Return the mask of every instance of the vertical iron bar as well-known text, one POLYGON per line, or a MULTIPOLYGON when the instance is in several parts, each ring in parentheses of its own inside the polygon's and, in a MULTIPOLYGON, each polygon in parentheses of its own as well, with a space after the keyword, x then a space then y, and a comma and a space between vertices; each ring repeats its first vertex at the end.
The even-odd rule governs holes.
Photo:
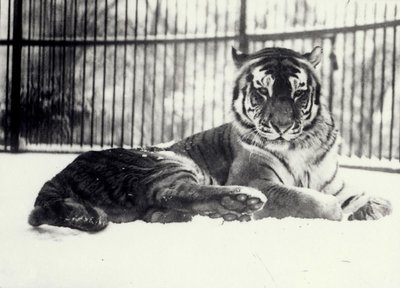
MULTIPOLYGON (((133 73, 132 86, 132 93, 131 120, 131 147, 133 146, 134 140, 135 117, 135 113, 136 95, 136 73, 137 53, 137 45, 132 46, 134 50, 133 57, 133 70, 132 75, 133 73)), ((138 31, 138 0, 136 0, 135 3, 135 16, 134 33, 134 37, 135 41, 137 39, 138 31)))
MULTIPOLYGON (((342 74, 342 91, 340 94, 340 134, 343 138, 343 134, 344 108, 344 100, 345 86, 346 76, 345 78, 346 70, 346 53, 346 33, 343 33, 343 45, 342 74)), ((342 142, 339 149, 339 154, 342 154, 344 142, 342 140, 342 142)))
MULTIPOLYGON (((60 87, 58 87, 57 93, 55 90, 55 76, 59 75, 55 75, 56 67, 55 61, 56 47, 54 46, 51 50, 50 46, 48 49, 49 53, 48 62, 48 67, 47 71, 48 77, 48 88, 51 92, 51 95, 48 100, 50 104, 51 110, 56 110, 55 113, 59 115, 61 109, 60 104, 61 106, 60 99, 54 97, 53 95, 58 94, 60 87), (56 104, 57 105, 53 105, 55 100, 56 104), (51 61, 51 66, 50 64, 51 61)), ((50 21, 48 22, 52 24, 52 32, 49 27, 48 34, 48 38, 51 39, 51 35, 54 41, 56 38, 56 10, 57 12, 56 5, 56 0, 50 0, 50 21)), ((49 136, 48 138, 49 144, 53 144, 53 134, 58 133, 54 128, 52 121, 53 121, 51 113, 48 113, 49 121, 49 127, 52 127, 53 129, 48 129, 49 136)))
MULTIPOLYGON (((48 128, 52 129, 46 129, 47 133, 47 143, 52 145, 53 141, 53 135, 56 133, 54 128, 53 121, 53 113, 57 115, 59 112, 59 105, 54 105, 54 102, 59 102, 54 100, 54 94, 60 92, 55 90, 55 83, 51 80, 54 79, 55 63, 55 47, 46 47, 45 50, 46 51, 43 56, 43 72, 44 76, 43 78, 43 82, 46 88, 46 98, 48 102, 49 111, 47 113, 48 128)), ((43 24, 44 32, 44 38, 48 39, 52 39, 52 36, 55 35, 55 21, 56 13, 55 9, 51 9, 51 0, 48 4, 47 1, 49 0, 45 0, 44 11, 44 26, 43 24), (48 27, 47 29, 47 23, 49 23, 48 27)))
MULTIPOLYGON (((30 132, 32 125, 31 126, 32 118, 31 120, 32 115, 31 110, 30 110, 32 106, 30 92, 31 94, 31 83, 30 79, 31 75, 31 47, 29 44, 28 48, 27 61, 27 77, 26 75, 27 80, 26 97, 25 104, 24 102, 26 116, 24 126, 25 124, 25 138, 28 143, 29 143, 30 137, 30 132)), ((32 28, 32 0, 29 0, 28 17, 28 40, 31 40, 32 28)))
MULTIPOLYGON (((392 94, 391 113, 390 134, 390 139, 389 144, 390 142, 389 153, 389 160, 392 160, 393 156, 393 138, 394 120, 395 114, 394 116, 395 102, 395 91, 396 69, 396 56, 397 26, 393 26, 393 41, 392 62, 392 94)), ((397 3, 395 6, 394 15, 394 19, 398 18, 397 17, 397 3)), ((399 155, 399 160, 400 158, 400 153, 399 155)))
MULTIPOLYGON (((48 98, 49 103, 50 111, 54 111, 53 113, 57 115, 60 113, 61 106, 58 96, 54 97, 55 93, 57 96, 60 91, 60 87, 57 87, 58 90, 56 92, 55 81, 55 54, 56 48, 55 46, 52 48, 48 47, 47 49, 49 57, 47 61, 48 65, 46 70, 47 78, 47 85, 50 96, 48 98)), ((55 22, 57 15, 57 10, 52 8, 53 4, 55 7, 55 3, 51 3, 52 1, 56 2, 58 0, 51 0, 49 4, 49 19, 48 23, 50 27, 48 27, 47 36, 48 39, 55 38, 56 31, 55 22)), ((53 136, 57 133, 55 127, 52 113, 47 114, 49 115, 49 125, 52 129, 48 129, 49 133, 48 142, 50 144, 54 143, 53 136)))
MULTIPOLYGON (((334 71, 337 70, 337 63, 335 51, 336 40, 336 36, 332 36, 330 39, 331 45, 331 52, 329 57, 330 59, 330 64, 329 83, 329 111, 333 112, 332 111, 333 104, 334 84, 334 71)), ((304 44, 304 39, 303 42, 304 44)))
MULTIPOLYGON (((101 140, 100 144, 102 148, 104 145, 104 136, 105 116, 105 97, 106 83, 107 53, 107 45, 104 45, 103 52, 103 76, 102 97, 102 103, 101 124, 101 140)), ((107 41, 108 15, 108 0, 105 0, 104 19, 104 41, 107 41)))
MULTIPOLYGON (((223 64, 222 83, 222 111, 223 123, 225 123, 226 119, 226 100, 227 95, 225 95, 226 91, 226 71, 227 63, 228 47, 227 40, 224 41, 223 52, 223 56, 224 60, 223 64)), ((224 36, 227 36, 228 32, 228 9, 225 10, 224 25, 224 36)), ((228 1, 230 0, 226 0, 225 3, 225 7, 228 7, 228 1)))
MULTIPOLYGON (((114 143, 115 122, 115 116, 116 96, 116 87, 117 61, 117 45, 114 45, 114 51, 113 72, 113 79, 112 106, 112 110, 111 131, 111 147, 113 147, 114 143)), ((118 32, 118 0, 115 0, 115 5, 114 26, 114 38, 115 42, 117 40, 118 32)))
MULTIPOLYGON (((320 64, 319 72, 319 76, 323 83, 324 81, 324 75, 325 63, 325 59, 324 55, 322 55, 321 60, 319 66, 320 64)), ((318 45, 321 46, 323 50, 324 48, 324 40, 326 39, 322 38, 318 38, 320 44, 318 45)))
MULTIPOLYGON (((43 102, 42 97, 42 83, 41 78, 42 74, 41 63, 43 47, 39 46, 38 48, 37 69, 37 90, 36 88, 37 94, 36 98, 35 112, 41 108, 38 107, 41 107, 43 102)), ((42 123, 44 119, 39 119, 45 116, 41 115, 36 119, 37 127, 36 144, 37 144, 41 141, 42 123)), ((43 7, 42 0, 40 0, 39 9, 39 17, 38 38, 42 40, 42 23, 43 13, 42 15, 43 7)))
MULTIPOLYGON (((374 28, 373 31, 373 50, 371 68, 371 90, 370 107, 369 116, 370 114, 369 125, 369 153, 368 157, 370 158, 372 157, 373 149, 373 126, 374 112, 375 84, 375 75, 376 53, 376 28, 374 28)), ((374 23, 376 23, 377 11, 377 5, 375 1, 374 8, 374 23)))
MULTIPOLYGON (((73 48, 72 59, 72 89, 71 98, 70 125, 70 145, 72 146, 74 141, 74 137, 75 115, 75 88, 76 66, 76 47, 74 44, 73 48)), ((73 35, 73 39, 76 40, 77 38, 77 25, 78 17, 77 0, 73 2, 71 0, 71 6, 73 6, 74 10, 74 20, 73 35)), ((71 14, 72 12, 72 7, 71 9, 71 14)))
MULTIPOLYGON (((195 113, 196 109, 195 104, 196 106, 196 100, 195 102, 196 97, 197 83, 196 79, 197 77, 197 71, 196 67, 197 63, 197 51, 198 45, 196 42, 194 45, 193 75, 193 81, 192 102, 192 125, 191 134, 194 134, 195 128, 195 113)), ((197 35, 198 31, 198 12, 199 0, 195 0, 195 19, 194 21, 195 25, 195 29, 194 34, 197 35)))
MULTIPOLYGON (((308 6, 306 1, 304 1, 303 4, 304 13, 303 14, 303 25, 302 29, 306 30, 307 20, 308 15, 309 11, 308 10, 308 6)), ((302 49, 301 47, 303 54, 305 51, 305 39, 302 39, 302 49)), ((335 5, 334 16, 336 20, 336 10, 337 6, 336 3, 338 2, 335 2, 335 5)), ((292 48, 294 48, 293 46, 292 48)), ((336 40, 336 37, 335 38, 336 40)))
MULTIPOLYGON (((329 84, 329 109, 332 113, 333 108, 334 88, 334 71, 338 69, 337 64, 337 60, 335 52, 336 42, 336 35, 330 38, 331 44, 331 52, 329 56, 330 62, 329 84)), ((336 2, 335 1, 334 15, 334 19, 336 20, 336 16, 337 8, 336 2)), ((303 47, 302 51, 305 52, 304 49, 305 39, 303 39, 302 42, 302 47, 303 47)), ((304 15, 304 19, 303 26, 304 28, 306 24, 306 15, 304 15)), ((304 8, 305 12, 308 9, 304 8)), ((336 26, 336 21, 335 22, 335 28, 336 26)))
MULTIPOLYGON (((55 29, 56 5, 55 0, 50 0, 48 9, 45 2, 45 15, 44 20, 46 24, 45 26, 46 32, 45 38, 48 39, 55 40, 55 33, 56 27, 55 29), (47 13, 49 13, 49 19, 47 19, 47 13)), ((48 64, 45 70, 47 75, 48 80, 47 85, 48 90, 54 91, 54 81, 52 81, 52 75, 54 75, 55 70, 55 65, 53 60, 56 58, 54 56, 56 47, 48 47, 48 57, 46 57, 48 60, 48 64)), ((49 101, 51 104, 52 97, 50 97, 49 101)), ((58 110, 53 112, 58 113, 58 110)), ((48 131, 49 133, 49 128, 48 131)))
MULTIPOLYGON (((317 5, 313 5, 313 16, 314 14, 313 25, 314 27, 317 26, 317 21, 318 19, 317 16, 318 18, 317 14, 318 16, 317 9, 317 5)), ((343 17, 344 21, 344 27, 346 24, 346 17, 347 9, 344 9, 344 19, 343 17)), ((315 46, 316 38, 314 37, 312 37, 312 44, 313 48, 315 46)), ((342 148, 342 145, 341 146, 342 148)))
MULTIPOLYGON (((71 109, 71 142, 71 147, 74 143, 74 138, 75 118, 75 87, 76 67, 76 46, 73 46, 72 63, 73 63, 72 74, 72 95, 71 93, 72 98, 71 109)), ((75 41, 77 37, 78 16, 78 1, 76 0, 74 2, 74 31, 73 35, 75 41)))
MULTIPOLYGON (((176 42, 174 42, 173 47, 173 76, 172 87, 173 85, 172 92, 172 104, 171 135, 169 140, 173 140, 175 136, 174 134, 175 130, 174 131, 175 125, 175 115, 176 95, 177 89, 176 80, 178 67, 177 66, 177 46, 176 42)), ((178 5, 177 0, 175 0, 175 6, 174 33, 174 37, 178 36, 177 35, 178 29, 178 5)))
MULTIPOLYGON (((66 57, 66 48, 64 45, 62 48, 62 75, 61 79, 62 87, 62 91, 61 112, 61 117, 62 121, 61 123, 63 131, 61 137, 61 144, 64 144, 64 129, 67 127, 64 127, 65 109, 65 105, 66 85, 65 75, 66 57)), ((63 37, 64 41, 66 41, 67 27, 66 25, 67 21, 66 22, 67 14, 67 0, 64 0, 63 9, 63 37)))
MULTIPOLYGON (((207 58, 208 46, 208 42, 207 40, 204 44, 203 59, 203 88, 202 107, 201 130, 203 131, 204 130, 205 122, 206 116, 205 118, 206 106, 206 86, 207 80, 206 82, 207 72, 207 58)), ((208 33, 208 24, 209 4, 209 0, 206 1, 205 20, 205 30, 204 32, 206 36, 208 33)))
MULTIPOLYGON (((93 56, 92 87, 91 111, 90 142, 90 146, 93 147, 94 133, 94 123, 95 107, 96 85, 96 67, 97 49, 97 45, 94 45, 93 50, 93 56)), ((98 4, 98 0, 94 0, 94 26, 93 39, 95 43, 97 39, 97 20, 98 4)))
MULTIPOLYGON (((361 102, 360 113, 359 134, 360 136, 358 144, 358 151, 357 153, 359 157, 363 156, 364 152, 363 148, 364 140, 364 118, 365 86, 365 68, 366 52, 365 54, 366 46, 366 36, 367 32, 363 31, 362 53, 362 62, 361 67, 362 71, 361 76, 361 102)), ((367 5, 365 2, 364 7, 364 14, 363 18, 365 24, 366 17, 367 5)))
MULTIPOLYGON (((43 87, 42 95, 42 99, 48 103, 50 102, 48 101, 49 95, 49 86, 45 87, 46 72, 48 76, 48 70, 45 66, 45 62, 47 54, 46 52, 51 50, 50 49, 49 47, 42 47, 42 49, 43 53, 41 58, 40 59, 41 64, 40 64, 42 69, 41 72, 41 82, 39 82, 40 86, 43 87)), ((47 22, 47 13, 48 9, 47 4, 47 0, 44 0, 44 4, 42 6, 42 14, 43 12, 41 19, 40 19, 42 23, 42 34, 40 38, 45 39, 47 35, 46 36, 47 31, 48 31, 46 26, 47 22)), ((49 136, 51 132, 51 129, 49 129, 50 121, 50 116, 49 109, 47 109, 45 115, 45 125, 42 126, 41 129, 43 132, 44 137, 44 141, 49 144, 49 136)))
MULTIPOLYGON (((68 79, 68 111, 66 112, 66 116, 68 119, 69 127, 67 128, 68 133, 66 141, 67 144, 69 141, 71 146, 72 142, 72 132, 71 127, 72 117, 71 119, 72 113, 71 114, 72 108, 71 110, 72 106, 73 84, 73 72, 75 63, 73 61, 73 51, 74 51, 73 47, 70 49, 68 49, 68 54, 67 58, 70 65, 68 65, 68 71, 67 75, 68 79)), ((69 20, 73 21, 74 16, 73 3, 75 1, 70 1, 69 10, 70 8, 69 20)), ((72 24, 68 26, 68 39, 73 39, 73 35, 74 25, 72 24)))
MULTIPOLYGON (((157 69, 156 65, 157 61, 157 44, 155 43, 153 47, 154 51, 153 66, 153 86, 152 103, 152 107, 151 114, 152 112, 151 123, 151 145, 155 144, 154 143, 154 137, 156 120, 155 117, 155 113, 156 93, 157 95, 156 87, 157 69)), ((156 0, 155 22, 155 26, 154 33, 155 37, 157 37, 158 33, 158 28, 159 8, 159 0, 156 0)))
MULTIPOLYGON (((38 65, 37 84, 37 103, 36 107, 35 112, 40 111, 43 107, 43 94, 44 86, 42 82, 42 78, 44 74, 42 70, 42 61, 44 53, 44 47, 40 46, 38 48, 39 51, 38 61, 37 67, 38 65)), ((46 116, 46 112, 41 111, 42 115, 38 117, 37 122, 37 143, 38 145, 42 140, 43 142, 42 131, 44 135, 43 127, 45 126, 46 116)), ((39 9, 39 15, 38 39, 43 39, 43 30, 42 25, 44 16, 43 13, 43 0, 40 0, 39 9)))
MULTIPOLYGON (((7 150, 7 146, 9 146, 10 145, 9 140, 9 122, 9 96, 10 98, 9 91, 9 82, 10 58, 10 44, 7 45, 6 58, 6 82, 5 93, 6 91, 5 100, 6 100, 5 107, 5 116, 6 122, 4 135, 5 145, 5 150, 7 150)), ((7 40, 11 40, 11 0, 9 0, 8 3, 8 10, 7 29, 7 40)))
MULTIPOLYGON (((351 87, 350 108, 350 133, 349 148, 349 152, 348 156, 352 156, 353 152, 353 143, 354 139, 353 134, 354 110, 354 101, 356 74, 356 59, 355 61, 356 56, 355 52, 356 48, 356 31, 354 31, 353 34, 353 42, 352 67, 352 78, 351 87)), ((355 2, 354 24, 356 27, 357 23, 357 19, 358 7, 357 2, 355 2)))
MULTIPOLYGON (((380 109, 380 118, 379 139, 379 158, 381 161, 382 157, 382 152, 383 124, 383 113, 385 86, 385 72, 386 52, 386 39, 387 33, 386 28, 387 27, 383 28, 383 42, 382 53, 383 57, 382 62, 381 78, 380 109)), ((387 4, 385 4, 384 13, 384 23, 387 19, 387 4)))
MULTIPOLYGON (((124 126, 125 120, 125 103, 126 85, 126 81, 127 51, 127 45, 125 42, 124 46, 123 59, 124 59, 123 78, 123 86, 122 97, 121 126, 121 134, 120 147, 123 147, 124 143, 124 134, 125 124, 124 126)), ((128 0, 125 0, 125 19, 124 36, 124 40, 127 41, 128 25, 128 0)))
MULTIPOLYGON (((322 24, 325 28, 326 26, 328 12, 327 14, 327 7, 325 6, 323 6, 323 13, 321 13, 320 14, 322 17, 322 24), (322 15, 323 14, 323 17, 322 15)), ((325 57, 322 57, 320 65, 321 78, 324 83, 324 78, 325 70, 324 72, 325 62, 325 57)), ((325 38, 321 37, 320 36, 321 46, 323 49, 324 47, 325 38)))
MULTIPOLYGON (((21 102, 21 118, 20 123, 23 123, 22 124, 27 122, 27 110, 25 109, 27 101, 28 94, 27 93, 27 86, 26 79, 27 75, 28 74, 24 73, 24 77, 23 79, 21 74, 21 90, 20 94, 21 102)), ((21 127, 20 130, 20 136, 25 138, 26 140, 26 130, 21 127)), ((27 70, 24 61, 23 64, 21 59, 21 64, 23 68, 20 69, 24 71, 24 72, 27 70)), ((25 8, 22 12, 22 16, 25 20, 27 18, 26 15, 26 10, 24 13, 25 8)), ((0 22, 1 20, 1 15, 0 16, 0 22)), ((1 10, 0 11, 0 15, 1 14, 1 10)), ((29 20, 28 18, 28 22, 29 24, 29 20)), ((25 51, 24 56, 26 53, 25 51)), ((0 10, 1 6, 0 4, 0 10)))
MULTIPOLYGON (((182 93, 183 97, 182 98, 182 105, 181 126, 181 138, 183 138, 185 134, 186 127, 185 114, 186 108, 185 110, 186 102, 186 96, 187 98, 186 91, 186 84, 187 54, 187 42, 184 43, 183 60, 183 77, 182 84, 183 82, 182 93)), ((188 31, 188 0, 185 0, 185 16, 184 31, 184 35, 187 35, 188 31)))
MULTIPOLYGON (((30 96, 31 102, 29 107, 31 118, 28 125, 29 129, 29 142, 33 142, 35 135, 36 134, 32 133, 35 126, 36 119, 35 114, 35 108, 37 99, 36 95, 35 97, 37 91, 37 87, 35 87, 35 74, 37 71, 35 68, 35 57, 32 57, 31 69, 29 74, 30 84, 33 90, 29 93, 33 94, 30 96)), ((35 19, 37 19, 36 16, 36 2, 38 1, 32 1, 33 13, 29 13, 32 14, 32 30, 31 37, 33 38, 35 37, 36 27, 36 23, 35 19)), ((34 56, 35 52, 35 48, 32 47, 32 53, 34 56)))
POLYGON ((12 72, 11 95, 11 116, 10 120, 11 136, 11 152, 18 152, 19 150, 20 123, 21 111, 20 91, 21 85, 21 63, 22 41, 22 16, 23 0, 14 0, 14 6, 13 29, 13 41, 12 64, 12 72))
MULTIPOLYGON (((161 141, 164 142, 165 138, 165 105, 166 91, 167 85, 166 87, 167 77, 167 45, 168 44, 164 43, 163 64, 163 80, 162 105, 161 126, 161 141)), ((164 36, 167 37, 168 31, 168 4, 165 0, 164 2, 166 6, 164 26, 165 27, 164 36)))
MULTIPOLYGON (((285 12, 284 23, 284 31, 288 31, 290 29, 297 28, 297 12, 295 15, 293 21, 293 26, 295 27, 288 27, 288 25, 289 13, 287 0, 282 4, 284 5, 283 8, 285 12)), ((295 1, 294 5, 295 5, 294 9, 296 12, 299 11, 299 1, 295 1)), ((295 40, 296 39, 293 39, 290 41, 292 48, 294 48, 295 40)), ((284 40, 283 43, 285 43, 284 40)))
MULTIPOLYGON (((69 143, 70 133, 71 135, 70 126, 70 113, 71 109, 72 81, 72 72, 74 63, 72 63, 72 54, 73 48, 68 48, 70 49, 66 49, 64 59, 65 57, 64 63, 66 82, 66 101, 67 103, 64 109, 65 109, 64 116, 66 120, 66 135, 64 143, 66 144, 69 143), (66 62, 69 65, 65 65, 66 62)), ((70 21, 69 25, 66 25, 67 29, 66 32, 65 39, 71 40, 73 33, 73 23, 72 25, 73 17, 73 4, 72 6, 73 1, 66 1, 66 20, 68 16, 68 21, 70 21)))
MULTIPOLYGON (((270 2, 267 2, 267 5, 265 13, 264 12, 262 27, 263 33, 267 32, 268 26, 268 21, 266 20, 269 20, 270 12, 270 2)), ((226 14, 228 11, 228 9, 225 9, 226 14)), ((226 4, 225 7, 228 7, 226 4)), ((265 44, 264 45, 265 47, 265 44)))
MULTIPOLYGON (((340 104, 340 133, 343 138, 344 136, 344 100, 345 96, 346 72, 346 52, 347 44, 346 46, 347 39, 347 35, 345 31, 343 34, 343 46, 342 53, 343 51, 342 66, 342 81, 340 104)), ((339 149, 339 154, 342 154, 344 149, 344 142, 342 142, 339 149)), ((346 18, 347 14, 346 12, 347 10, 345 8, 344 15, 344 27, 346 24, 346 18)))
MULTIPOLYGON (((146 104, 145 106, 146 96, 146 78, 147 58, 147 43, 144 43, 144 56, 143 54, 144 59, 142 85, 142 106, 141 117, 142 115, 141 124, 141 135, 140 146, 143 146, 144 142, 145 114, 145 110, 146 104)), ((146 3, 145 8, 146 9, 145 16, 144 39, 146 40, 147 39, 148 27, 148 14, 149 10, 148 3, 147 1, 144 2, 146 3)))
MULTIPOLYGON (((276 30, 278 25, 277 24, 277 16, 278 12, 277 14, 278 8, 278 1, 274 1, 273 11, 276 13, 273 13, 274 17, 273 22, 273 29, 276 30)), ((274 46, 275 48, 275 43, 276 43, 274 40, 274 46)), ((246 22, 245 20, 244 22, 246 22)))
MULTIPOLYGON (((83 61, 82 82, 82 93, 81 114, 81 129, 80 142, 80 146, 83 146, 84 142, 84 135, 85 129, 84 131, 85 122, 85 118, 84 120, 85 114, 85 102, 86 72, 86 45, 84 45, 83 50, 83 61)), ((84 41, 87 41, 87 15, 88 5, 87 0, 85 0, 84 5, 84 41)))
POLYGON ((247 53, 248 52, 249 44, 248 38, 246 30, 247 14, 247 0, 241 0, 240 3, 240 7, 239 26, 239 47, 240 51, 247 53))
POLYGON ((218 5, 218 1, 215 1, 215 5, 214 14, 215 12, 214 19, 215 26, 214 37, 215 37, 214 42, 214 49, 213 54, 214 52, 213 63, 213 75, 212 82, 213 80, 212 108, 211 123, 212 127, 215 127, 215 118, 216 98, 216 90, 217 78, 216 80, 217 74, 217 65, 218 43, 216 39, 218 31, 218 5))

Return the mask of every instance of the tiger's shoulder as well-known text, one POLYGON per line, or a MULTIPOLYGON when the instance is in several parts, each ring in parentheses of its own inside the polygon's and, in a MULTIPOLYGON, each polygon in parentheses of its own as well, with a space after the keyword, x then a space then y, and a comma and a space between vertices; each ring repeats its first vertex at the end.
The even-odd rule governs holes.
POLYGON ((196 133, 177 142, 173 143, 164 149, 188 158, 195 162, 210 178, 210 184, 216 184, 223 185, 227 180, 230 168, 237 155, 237 135, 232 123, 227 123, 222 125, 202 132, 196 133))

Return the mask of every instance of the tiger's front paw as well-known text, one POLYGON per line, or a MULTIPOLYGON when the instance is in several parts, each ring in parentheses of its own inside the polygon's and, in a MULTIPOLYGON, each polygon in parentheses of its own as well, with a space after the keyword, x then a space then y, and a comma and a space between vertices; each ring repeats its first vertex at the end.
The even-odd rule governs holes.
POLYGON ((297 217, 308 218, 319 218, 338 221, 342 220, 343 214, 342 210, 339 203, 336 198, 330 195, 320 194, 315 195, 308 195, 302 199, 301 199, 297 217))
POLYGON ((390 215, 392 211, 392 207, 391 202, 387 200, 382 198, 374 197, 370 197, 366 204, 365 204, 352 214, 348 217, 348 220, 376 220, 388 215, 390 215))
POLYGON ((232 221, 236 220, 243 221, 247 221, 251 220, 253 213, 261 209, 267 200, 265 196, 261 191, 247 187, 236 187, 229 193, 219 195, 213 199, 198 203, 195 203, 192 208, 201 215, 208 216, 211 218, 222 218, 227 221, 232 221))
POLYGON ((322 213, 321 214, 321 218, 328 219, 328 220, 341 221, 343 217, 343 212, 336 198, 332 199, 330 199, 325 203, 321 204, 323 205, 322 213))

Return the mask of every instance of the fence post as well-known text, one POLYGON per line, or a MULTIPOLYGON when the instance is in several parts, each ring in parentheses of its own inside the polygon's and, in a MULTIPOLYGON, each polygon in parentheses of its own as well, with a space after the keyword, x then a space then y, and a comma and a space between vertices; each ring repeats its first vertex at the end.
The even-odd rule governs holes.
POLYGON ((13 32, 13 37, 12 44, 13 48, 12 53, 12 72, 11 95, 11 106, 10 129, 11 135, 10 144, 12 152, 19 152, 19 137, 20 133, 21 111, 21 106, 20 108, 21 101, 20 97, 21 79, 21 62, 22 40, 22 12, 23 0, 14 0, 13 32))
POLYGON ((239 50, 246 53, 248 52, 249 44, 246 28, 247 14, 247 0, 241 0, 240 4, 240 8, 239 27, 239 50))
POLYGON ((338 70, 338 66, 337 59, 335 51, 336 43, 336 36, 332 36, 330 39, 331 45, 331 52, 329 56, 330 61, 329 88, 329 109, 331 113, 333 108, 334 86, 335 88, 334 81, 334 71, 338 70))

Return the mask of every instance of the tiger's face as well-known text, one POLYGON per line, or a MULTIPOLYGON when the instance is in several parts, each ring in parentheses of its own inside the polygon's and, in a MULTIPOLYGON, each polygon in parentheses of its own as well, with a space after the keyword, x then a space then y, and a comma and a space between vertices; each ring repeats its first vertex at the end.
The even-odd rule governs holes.
POLYGON ((239 73, 234 91, 233 108, 236 118, 244 128, 248 128, 255 134, 264 140, 273 141, 290 141, 300 136, 306 126, 310 124, 317 113, 319 104, 320 84, 315 72, 314 68, 320 61, 322 49, 317 47, 310 53, 303 55, 288 49, 278 48, 266 48, 253 54, 248 55, 238 52, 233 48, 232 52, 234 60, 239 69, 239 73))

